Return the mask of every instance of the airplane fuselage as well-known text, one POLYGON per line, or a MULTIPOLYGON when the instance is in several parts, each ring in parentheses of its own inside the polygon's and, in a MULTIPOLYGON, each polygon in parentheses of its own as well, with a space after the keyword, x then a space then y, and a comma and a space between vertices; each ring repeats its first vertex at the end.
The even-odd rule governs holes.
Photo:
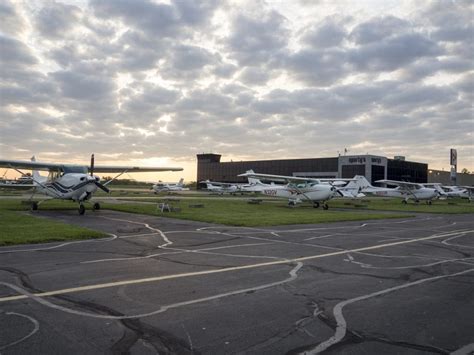
POLYGON ((412 189, 409 191, 402 189, 398 188, 380 188, 375 187, 369 188, 364 190, 364 193, 367 193, 382 197, 394 197, 403 198, 406 200, 412 199, 417 200, 431 200, 438 197, 438 194, 435 189, 431 188, 426 188, 412 189))
POLYGON ((78 202, 82 202, 90 199, 93 194, 97 191, 97 186, 94 182, 99 181, 99 177, 80 173, 69 173, 63 175, 56 179, 49 181, 45 178, 40 184, 36 183, 36 191, 51 197, 59 199, 72 200, 78 202))
POLYGON ((318 184, 310 187, 306 187, 296 188, 289 185, 276 186, 267 187, 261 190, 261 193, 267 196, 273 197, 277 197, 288 198, 289 201, 297 201, 310 200, 314 202, 323 202, 331 199, 334 193, 332 186, 324 184, 318 184))

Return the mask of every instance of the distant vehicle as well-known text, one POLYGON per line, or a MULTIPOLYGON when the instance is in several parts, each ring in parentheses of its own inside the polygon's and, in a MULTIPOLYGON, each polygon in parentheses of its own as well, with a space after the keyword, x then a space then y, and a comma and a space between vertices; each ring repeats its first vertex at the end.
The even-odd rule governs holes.
POLYGON ((184 187, 184 180, 185 179, 181 178, 178 183, 165 183, 161 181, 160 181, 156 184, 153 185, 152 188, 153 189, 155 194, 165 192, 189 191, 189 188, 184 187))
POLYGON ((350 181, 353 179, 319 179, 299 177, 266 174, 252 173, 247 172, 237 176, 243 176, 265 180, 285 183, 285 185, 273 185, 265 187, 261 192, 264 195, 272 197, 282 197, 288 199, 288 204, 292 206, 305 200, 310 201, 313 205, 313 207, 318 208, 322 204, 323 209, 327 210, 329 208, 326 202, 338 194, 338 195, 342 196, 343 194, 339 192, 334 183, 346 181, 350 181))
MULTIPOLYGON (((18 169, 30 169, 33 171, 32 178, 33 182, 30 186, 35 188, 31 200, 36 192, 44 194, 54 199, 72 200, 79 204, 79 214, 83 215, 85 212, 84 202, 89 200, 98 188, 108 193, 109 189, 105 186, 123 174, 129 172, 181 171, 183 168, 165 167, 149 167, 127 166, 94 166, 94 154, 92 154, 90 166, 40 162, 36 161, 35 157, 32 157, 31 161, 9 160, 0 159, 0 167, 14 170, 23 175, 25 174, 18 169), (118 173, 118 175, 104 184, 100 182, 100 177, 93 175, 94 172, 103 173, 118 173), (49 177, 39 175, 38 170, 49 171, 49 177)), ((31 206, 33 210, 38 210, 38 202, 32 201, 31 206)), ((96 202, 93 206, 94 209, 100 209, 100 204, 96 202)))
POLYGON ((375 183, 380 183, 398 186, 394 188, 382 187, 376 187, 371 185, 364 176, 356 176, 359 185, 362 193, 372 194, 376 196, 403 198, 402 203, 406 203, 411 199, 417 202, 421 200, 426 200, 427 204, 431 204, 433 200, 438 198, 442 195, 434 188, 430 188, 423 186, 423 184, 400 181, 392 180, 379 180, 375 183))

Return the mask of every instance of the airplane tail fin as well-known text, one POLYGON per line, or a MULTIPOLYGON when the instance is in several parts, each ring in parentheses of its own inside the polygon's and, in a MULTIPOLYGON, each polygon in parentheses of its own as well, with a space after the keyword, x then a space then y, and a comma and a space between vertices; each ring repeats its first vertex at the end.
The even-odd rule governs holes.
MULTIPOLYGON (((255 178, 251 177, 248 177, 248 183, 252 185, 254 185, 261 184, 261 183, 260 179, 255 178)), ((254 174, 254 172, 251 168, 251 170, 247 170, 246 173, 247 174, 254 174)))
POLYGON ((345 186, 348 188, 353 188, 358 189, 371 188, 373 187, 370 183, 366 178, 365 176, 361 175, 355 175, 354 177, 355 181, 351 181, 345 186))
POLYGON ((178 183, 177 186, 182 187, 184 186, 184 178, 181 178, 178 183))
MULTIPOLYGON (((41 176, 38 170, 32 170, 32 174, 33 182, 34 185, 41 185, 37 182, 41 182, 46 179, 45 178, 41 176)), ((36 161, 36 157, 34 156, 32 156, 31 159, 32 162, 34 162, 36 161)))

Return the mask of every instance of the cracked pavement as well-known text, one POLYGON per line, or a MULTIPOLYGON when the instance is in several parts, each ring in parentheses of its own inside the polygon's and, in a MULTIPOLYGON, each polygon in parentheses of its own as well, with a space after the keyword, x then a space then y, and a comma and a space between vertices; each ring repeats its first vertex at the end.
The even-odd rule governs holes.
POLYGON ((472 215, 420 215, 414 218, 257 228, 233 227, 108 211, 79 216, 73 211, 40 211, 42 216, 107 232, 111 237, 98 240, 0 247, 0 354, 71 353, 156 354, 226 353, 265 354, 333 353, 342 354, 468 354, 474 352, 474 255, 474 224, 472 215))

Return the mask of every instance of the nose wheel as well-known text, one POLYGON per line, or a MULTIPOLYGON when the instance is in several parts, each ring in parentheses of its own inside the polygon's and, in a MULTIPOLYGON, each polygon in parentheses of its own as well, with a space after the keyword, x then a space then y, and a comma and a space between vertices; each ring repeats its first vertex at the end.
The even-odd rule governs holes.
POLYGON ((99 203, 97 202, 93 204, 93 209, 94 211, 102 209, 101 208, 101 207, 99 203))
POLYGON ((323 206, 322 206, 324 210, 328 210, 329 206, 327 204, 323 204, 323 206))
POLYGON ((38 203, 34 201, 31 203, 31 210, 34 211, 38 210, 38 203))
POLYGON ((85 213, 85 208, 83 204, 81 203, 79 206, 79 207, 78 211, 80 215, 84 215, 85 213))

